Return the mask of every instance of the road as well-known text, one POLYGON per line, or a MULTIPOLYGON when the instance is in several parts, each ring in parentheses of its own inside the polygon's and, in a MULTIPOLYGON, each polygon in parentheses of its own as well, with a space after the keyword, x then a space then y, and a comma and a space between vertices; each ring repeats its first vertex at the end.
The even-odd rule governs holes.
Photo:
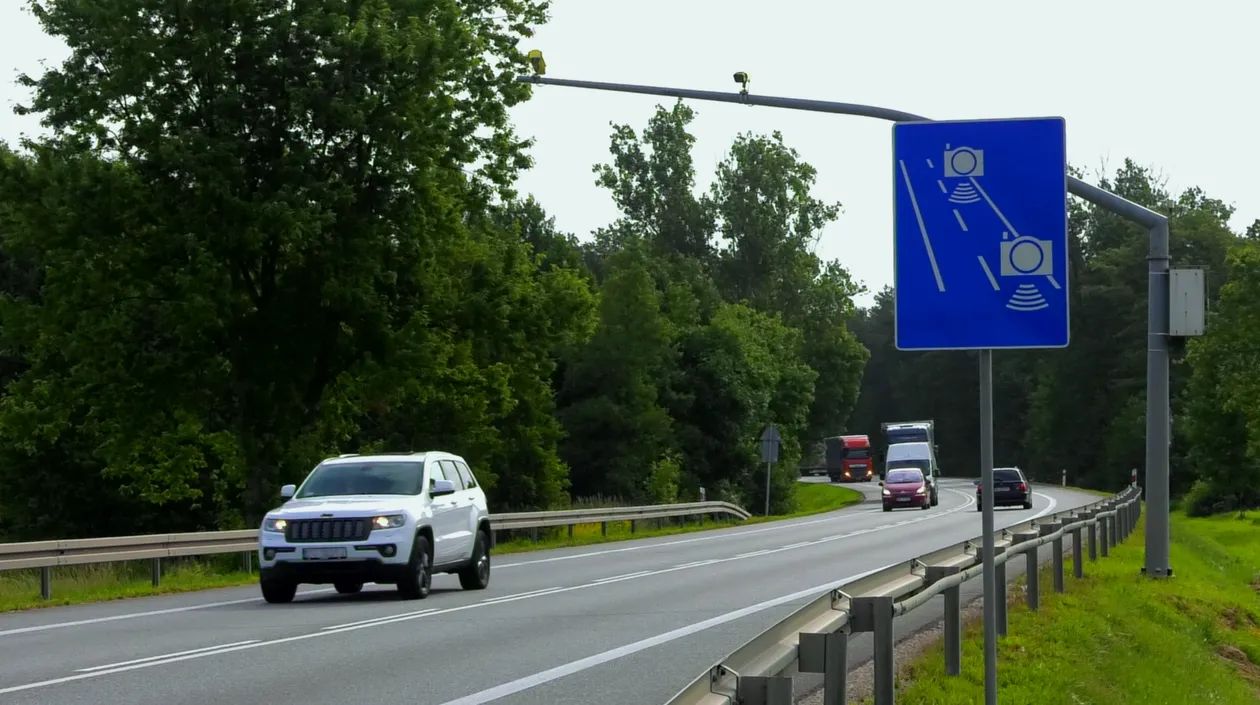
MULTIPOLYGON (((783 522, 676 536, 496 558, 488 591, 461 591, 454 576, 438 576, 428 600, 404 602, 386 587, 346 597, 310 585, 291 605, 265 605, 252 587, 30 611, 0 616, 0 703, 178 705, 257 702, 343 705, 353 702, 402 702, 438 705, 650 704, 663 702, 724 655, 826 589, 842 581, 978 535, 980 520, 969 481, 945 480, 937 508, 883 513, 875 500, 837 512, 783 522)), ((995 517, 999 527, 1096 501, 1098 497, 1052 487, 1036 487, 1033 510, 1000 510, 995 517)), ((876 500, 877 485, 854 485, 876 500)))

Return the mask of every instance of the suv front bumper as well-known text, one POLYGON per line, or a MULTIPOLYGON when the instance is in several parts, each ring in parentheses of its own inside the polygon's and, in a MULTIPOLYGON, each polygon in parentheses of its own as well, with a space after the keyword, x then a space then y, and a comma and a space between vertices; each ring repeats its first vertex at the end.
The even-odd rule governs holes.
POLYGON ((352 582, 396 583, 408 573, 407 563, 395 564, 387 564, 378 559, 342 559, 338 560, 306 561, 278 561, 270 567, 260 568, 260 577, 264 580, 278 580, 312 584, 325 584, 345 581, 352 582))

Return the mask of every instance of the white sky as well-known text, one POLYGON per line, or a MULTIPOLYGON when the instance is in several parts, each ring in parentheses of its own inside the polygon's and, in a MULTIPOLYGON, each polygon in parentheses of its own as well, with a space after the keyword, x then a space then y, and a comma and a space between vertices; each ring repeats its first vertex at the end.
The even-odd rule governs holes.
MULTIPOLYGON (((750 92, 882 105, 942 119, 1060 115, 1067 119, 1069 161, 1090 171, 1111 171, 1128 156, 1158 171, 1174 192, 1195 184, 1238 208, 1232 226, 1240 231, 1260 215, 1260 126, 1260 3, 1243 0, 1058 0, 1049 4, 988 0, 856 2, 849 0, 780 0, 771 3, 740 0, 641 0, 631 3, 602 0, 553 0, 550 22, 521 47, 544 50, 549 76, 736 91, 731 74, 739 69, 751 73, 750 92)), ((844 204, 843 215, 821 237, 819 254, 840 260, 872 291, 892 282, 891 124, 869 119, 697 102, 695 159, 703 187, 736 133, 779 131, 819 172, 816 196, 844 204)), ((521 190, 535 195, 564 229, 584 238, 618 215, 608 195, 595 186, 591 166, 606 159, 611 121, 642 128, 656 104, 668 99, 539 86, 533 100, 513 111, 520 133, 536 137, 535 168, 521 178, 521 190)), ((38 129, 36 122, 12 115, 6 107, 27 97, 10 77, 39 70, 39 60, 60 61, 65 48, 44 34, 19 0, 0 0, 0 138, 9 141, 38 129)))

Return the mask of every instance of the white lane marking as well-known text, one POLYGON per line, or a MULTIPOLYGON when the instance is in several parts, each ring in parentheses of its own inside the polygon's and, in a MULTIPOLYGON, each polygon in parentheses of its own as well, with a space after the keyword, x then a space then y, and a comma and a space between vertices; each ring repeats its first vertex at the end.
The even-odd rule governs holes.
POLYGON ((501 596, 492 597, 481 600, 482 603, 495 602, 503 600, 548 592, 557 589, 562 586, 554 586, 552 587, 544 588, 501 596))
POLYGON ((401 614, 393 614, 336 625, 324 627, 320 628, 323 630, 334 630, 354 626, 366 625, 374 623, 398 618, 404 616, 413 616, 427 613, 437 611, 438 608, 430 608, 401 614))
POLYGON ((1044 498, 1048 500, 1048 506, 1044 509, 1032 517, 1032 519, 1036 519, 1051 513, 1054 511, 1058 503, 1056 499, 1052 496, 1038 492, 1034 492, 1033 494, 1044 498))
MULTIPOLYGON (((178 613, 246 603, 263 602, 262 598, 246 598, 240 599, 207 603, 180 607, 123 614, 63 622, 0 630, 0 637, 77 626, 109 622, 144 617, 178 613)), ((296 593, 301 596, 333 592, 334 588, 324 588, 305 591, 296 593)))
POLYGON ((959 210, 955 208, 956 209, 952 209, 955 217, 961 228, 963 232, 969 232, 969 229, 961 214, 959 210))
POLYGON ((980 265, 984 271, 994 291, 1001 291, 998 283, 986 261, 983 255, 977 255, 980 265))
POLYGON ((900 169, 910 197, 911 202, 937 285, 938 291, 945 292, 945 287, 926 228, 908 173, 904 160, 899 160, 900 169))
POLYGON ((705 560, 695 561, 679 564, 673 567, 676 569, 685 569, 713 564, 713 563, 724 562, 732 559, 707 559, 705 560))
POLYGON ((793 601, 819 595, 848 583, 884 569, 880 568, 847 577, 837 582, 831 582, 761 602, 669 631, 527 676, 484 690, 446 702, 441 705, 480 705, 512 695, 666 643, 793 601))
POLYGON ((643 570, 625 574, 617 575, 598 579, 593 582, 599 583, 627 579, 644 575, 650 572, 649 570, 643 570))
POLYGON ((170 657, 216 650, 236 646, 255 643, 260 640, 250 640, 188 650, 164 655, 154 656, 86 668, 76 669, 76 672, 91 672, 95 671, 151 661, 170 657))
MULTIPOLYGON (((726 532, 705 536, 648 544, 644 544, 600 550, 568 555, 520 561, 514 563, 498 564, 494 566, 496 570, 600 556, 628 552, 640 551, 708 541, 736 539, 759 534, 785 530, 819 524, 859 518, 863 515, 857 511, 837 510, 845 513, 827 518, 780 524, 762 528, 726 532)), ((857 509, 860 505, 853 505, 853 509, 857 509)))

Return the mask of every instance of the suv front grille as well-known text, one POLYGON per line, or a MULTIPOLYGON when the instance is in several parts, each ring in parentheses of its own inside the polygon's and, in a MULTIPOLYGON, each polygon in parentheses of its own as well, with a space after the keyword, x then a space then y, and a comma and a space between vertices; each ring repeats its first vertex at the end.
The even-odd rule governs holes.
POLYGON ((286 541, 293 542, 361 541, 367 539, 370 533, 369 521, 365 518, 352 518, 350 519, 298 519, 289 521, 285 531, 286 541))

